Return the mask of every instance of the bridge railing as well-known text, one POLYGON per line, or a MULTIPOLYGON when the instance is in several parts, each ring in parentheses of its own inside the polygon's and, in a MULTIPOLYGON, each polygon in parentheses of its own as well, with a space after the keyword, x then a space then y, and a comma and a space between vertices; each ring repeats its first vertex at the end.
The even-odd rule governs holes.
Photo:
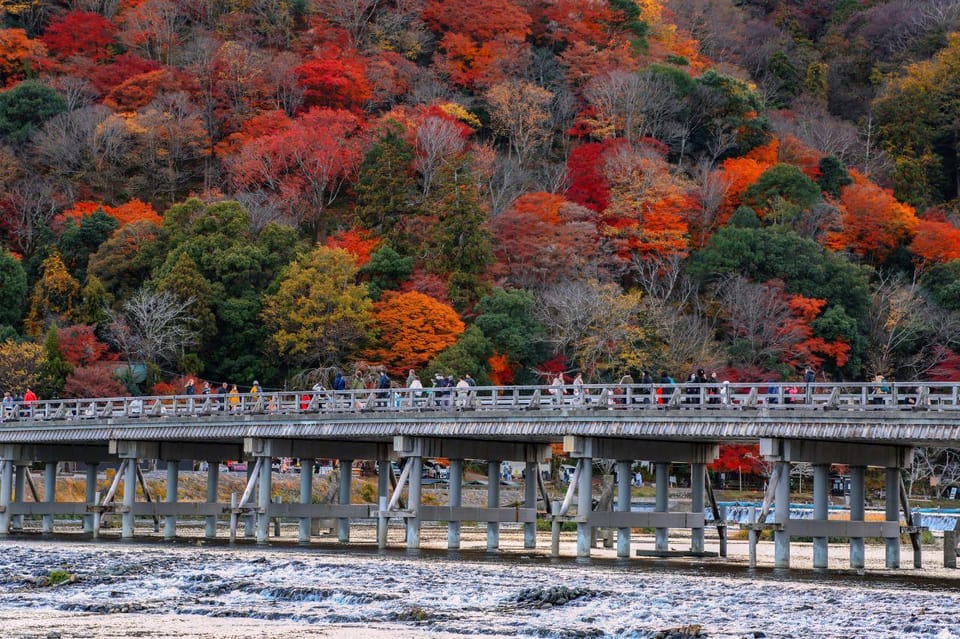
POLYGON ((656 410, 746 410, 764 407, 769 410, 811 409, 868 411, 877 410, 960 410, 960 384, 923 382, 891 383, 724 383, 716 384, 610 384, 449 388, 280 391, 233 395, 226 394, 64 399, 44 400, 1 407, 0 422, 44 422, 122 419, 207 418, 255 415, 312 415, 373 412, 394 413, 442 411, 575 410, 651 411, 656 410))

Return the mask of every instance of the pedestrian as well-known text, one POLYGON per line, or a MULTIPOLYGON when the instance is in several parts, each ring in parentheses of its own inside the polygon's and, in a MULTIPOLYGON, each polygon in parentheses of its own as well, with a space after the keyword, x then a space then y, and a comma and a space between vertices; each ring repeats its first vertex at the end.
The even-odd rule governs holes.
POLYGON ((377 387, 379 391, 377 395, 378 399, 378 405, 382 407, 388 406, 388 402, 384 401, 390 396, 388 390, 391 384, 389 377, 385 371, 381 371, 378 378, 377 387))
POLYGON ((211 385, 206 381, 205 380, 202 386, 201 394, 206 395, 212 394, 211 393, 211 385))
POLYGON ((230 412, 235 414, 240 407, 241 400, 238 388, 234 382, 231 387, 228 393, 228 400, 230 407, 230 412))
POLYGON ((466 373, 465 376, 465 380, 469 386, 474 387, 476 386, 476 382, 470 373, 466 373))
POLYGON ((412 382, 418 378, 414 369, 410 369, 407 376, 406 381, 406 387, 411 388, 412 382))
POLYGON ((192 377, 187 380, 185 385, 184 394, 187 395, 191 395, 191 396, 195 394, 195 382, 192 377))
POLYGON ((562 404, 564 392, 564 383, 562 378, 562 374, 558 374, 553 379, 551 383, 551 387, 550 391, 554 398, 555 403, 562 404))
POLYGON ((36 395, 31 388, 27 387, 25 394, 24 392, 23 401, 24 411, 27 416, 32 417, 33 413, 33 406, 37 399, 36 395))
POLYGON ((3 418, 8 419, 12 417, 14 409, 14 401, 9 391, 4 392, 2 403, 3 411, 3 418))
POLYGON ((465 377, 461 376, 456 384, 457 394, 457 407, 462 408, 467 406, 468 402, 470 387, 469 383, 466 381, 465 377))
POLYGON ((346 382, 339 369, 336 373, 333 383, 333 391, 341 391, 345 390, 346 386, 346 382))
POLYGON ((229 392, 229 388, 227 382, 224 381, 218 389, 217 391, 219 407, 219 411, 224 411, 226 404, 227 396, 229 392))
POLYGON ((584 384, 582 374, 578 372, 572 382, 574 401, 578 405, 583 405, 585 397, 584 392, 584 384))

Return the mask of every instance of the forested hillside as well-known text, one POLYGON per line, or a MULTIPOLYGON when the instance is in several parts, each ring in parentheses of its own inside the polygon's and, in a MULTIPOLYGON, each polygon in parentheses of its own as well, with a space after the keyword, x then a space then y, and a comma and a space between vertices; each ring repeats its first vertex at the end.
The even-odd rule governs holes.
POLYGON ((809 364, 821 379, 957 379, 960 374, 960 33, 960 0, 77 0, 1 2, 0 63, 0 390, 38 389, 43 397, 179 391, 182 377, 290 388, 330 382, 333 371, 387 371, 393 376, 471 373, 481 383, 543 383, 558 372, 600 382, 664 371, 679 381, 700 367, 729 380, 793 379, 809 364))

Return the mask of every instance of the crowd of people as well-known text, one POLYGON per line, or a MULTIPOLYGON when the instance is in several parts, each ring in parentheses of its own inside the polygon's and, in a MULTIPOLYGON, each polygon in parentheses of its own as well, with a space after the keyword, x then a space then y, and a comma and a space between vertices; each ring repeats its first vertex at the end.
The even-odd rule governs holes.
MULTIPOLYGON (((349 391, 350 401, 356 402, 358 408, 366 408, 368 402, 375 401, 377 407, 399 406, 403 398, 417 406, 467 407, 475 394, 470 391, 478 384, 469 372, 456 377, 436 372, 426 385, 412 368, 403 382, 393 381, 385 370, 363 373, 359 368, 349 380, 337 369, 331 383, 332 391, 349 391), (369 394, 356 392, 370 390, 369 394)), ((653 403, 662 404, 675 394, 668 387, 678 387, 682 390, 681 401, 686 404, 727 404, 733 401, 729 381, 720 380, 715 370, 709 374, 702 368, 696 368, 680 386, 666 371, 661 371, 656 381, 650 371, 641 371, 638 381, 630 374, 624 374, 607 398, 608 403, 653 403)), ((243 402, 265 402, 265 408, 277 408, 278 397, 274 391, 266 392, 255 379, 247 390, 242 392, 236 383, 222 382, 216 385, 189 377, 183 384, 183 394, 189 398, 195 396, 212 401, 218 410, 236 412, 240 410, 243 402)), ((809 400, 811 386, 816 380, 816 372, 808 365, 801 375, 802 383, 777 383, 770 379, 766 392, 766 403, 801 403, 809 400)), ((576 405, 587 404, 598 400, 585 384, 581 373, 577 373, 571 377, 559 373, 552 375, 548 390, 558 404, 566 402, 566 396, 576 405)), ((29 417, 38 398, 33 390, 27 387, 21 396, 5 392, 2 401, 2 419, 29 417)), ((878 374, 871 380, 873 384, 870 403, 882 403, 889 386, 883 375, 878 374)), ((317 382, 311 390, 300 393, 300 408, 305 410, 310 407, 316 393, 327 390, 323 384, 317 382)))

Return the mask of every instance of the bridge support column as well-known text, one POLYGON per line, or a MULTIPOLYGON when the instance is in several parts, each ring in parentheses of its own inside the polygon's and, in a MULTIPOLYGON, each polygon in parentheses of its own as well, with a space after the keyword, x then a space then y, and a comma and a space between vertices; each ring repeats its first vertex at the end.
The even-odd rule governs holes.
MULTIPOLYGON (((166 490, 165 503, 172 504, 176 504, 178 499, 179 477, 179 460, 168 460, 165 461, 167 465, 166 472, 166 490)), ((164 539, 169 540, 175 539, 177 518, 172 514, 167 514, 164 519, 164 539)))
MULTIPOLYGON (((865 518, 865 466, 851 466, 849 505, 850 509, 850 520, 862 522, 865 518)), ((850 568, 855 569, 863 569, 865 565, 865 543, 863 537, 851 537, 850 542, 850 568)))
POLYGON ((9 532, 11 521, 10 509, 14 470, 13 472, 13 459, 0 459, 0 537, 7 536, 9 532))
MULTIPOLYGON (((705 464, 699 463, 693 463, 691 466, 691 512, 702 514, 704 513, 705 474, 705 464)), ((704 527, 695 527, 691 529, 691 552, 696 553, 704 553, 704 527)))
MULTIPOLYGON (((453 509, 462 506, 463 464, 463 459, 451 459, 449 467, 449 504, 453 509)), ((459 549, 461 545, 461 525, 460 521, 450 521, 448 524, 448 549, 459 549)))
POLYGON ((256 511, 257 517, 256 544, 265 546, 268 542, 270 516, 272 480, 272 457, 260 457, 261 463, 259 471, 257 508, 256 511))
MULTIPOLYGON (((58 462, 54 461, 49 461, 45 463, 44 472, 44 503, 51 504, 56 501, 56 487, 58 462)), ((47 534, 53 533, 54 529, 54 519, 52 514, 48 515, 43 515, 42 522, 42 533, 47 534)))
MULTIPOLYGON (((85 487, 85 501, 88 506, 92 505, 96 501, 97 489, 98 468, 99 464, 88 462, 86 466, 85 487)), ((83 529, 85 533, 92 533, 94 530, 94 515, 91 513, 83 516, 83 529)))
MULTIPOLYGON (((299 460, 301 465, 300 500, 300 504, 308 504, 312 503, 312 493, 313 471, 314 460, 308 458, 299 460)), ((311 536, 311 518, 307 517, 301 517, 299 521, 298 538, 298 543, 303 544, 309 544, 311 536)))
MULTIPOLYGON (((218 503, 219 465, 219 460, 208 460, 207 465, 207 483, 206 500, 208 504, 214 504, 218 503)), ((218 518, 217 515, 207 515, 205 525, 205 538, 212 539, 216 538, 217 522, 218 518)))
MULTIPOLYGON (((353 459, 339 459, 340 478, 339 495, 339 502, 342 506, 351 504, 352 473, 353 459)), ((348 543, 350 536, 350 519, 346 517, 338 519, 338 539, 340 543, 348 543)))
MULTIPOLYGON (((501 474, 500 472, 502 460, 488 460, 488 494, 487 507, 492 509, 499 508, 500 494, 499 486, 501 474)), ((499 522, 487 522, 487 551, 494 551, 499 549, 499 522)))
MULTIPOLYGON (((28 466, 22 463, 15 466, 14 503, 23 503, 25 500, 25 490, 26 486, 25 481, 28 466)), ((12 518, 11 526, 13 530, 21 531, 23 527, 23 515, 17 515, 12 518)))
MULTIPOLYGON (((824 522, 828 521, 829 475, 829 464, 814 464, 813 469, 813 489, 814 507, 813 516, 815 521, 824 522)), ((813 537, 813 568, 818 569, 826 569, 828 565, 828 553, 829 537, 813 537)))
POLYGON ((408 549, 420 549, 420 542, 421 522, 419 511, 421 504, 422 480, 422 458, 419 454, 408 458, 407 463, 411 464, 408 487, 408 507, 414 515, 406 519, 406 541, 408 549))
MULTIPOLYGON (((666 514, 669 510, 669 482, 670 462, 664 461, 657 461, 655 464, 655 483, 656 497, 655 508, 656 512, 666 514)), ((655 528, 655 550, 658 552, 667 552, 669 548, 668 542, 669 528, 655 528)))
POLYGON ((593 457, 581 457, 578 462, 580 466, 578 474, 577 497, 577 515, 578 519, 577 528, 577 556, 581 558, 589 558, 591 553, 591 530, 590 517, 592 509, 592 481, 593 457))
MULTIPOLYGON (((619 512, 630 512, 631 508, 631 461, 627 460, 617 460, 616 465, 617 489, 617 506, 616 510, 619 512)), ((617 556, 620 558, 629 558, 630 554, 630 537, 631 529, 628 527, 618 527, 617 556)))
MULTIPOLYGON (((537 490, 538 484, 539 464, 535 461, 528 461, 525 462, 524 478, 525 500, 525 507, 531 509, 536 510, 537 504, 537 490)), ((524 524, 524 549, 536 549, 536 522, 529 522, 524 524)))
POLYGON ((785 461, 777 461, 776 465, 779 471, 779 476, 775 491, 775 523, 779 524, 782 529, 774 531, 775 559, 774 564, 776 568, 790 568, 790 535, 789 530, 790 508, 790 463, 785 461))
MULTIPOLYGON (((894 522, 898 523, 897 530, 899 530, 900 504, 899 500, 900 492, 900 469, 896 467, 886 467, 886 510, 885 519, 889 522, 894 522)), ((885 539, 886 549, 886 568, 891 569, 900 568, 900 537, 898 532, 897 537, 889 537, 885 539)))
MULTIPOLYGON (((378 476, 378 486, 377 490, 378 502, 378 508, 381 513, 386 511, 390 498, 390 477, 393 473, 390 461, 386 456, 382 456, 377 460, 378 476)), ((381 514, 377 521, 377 542, 378 548, 385 548, 387 544, 388 534, 387 536, 389 519, 381 514)))
POLYGON ((135 530, 135 516, 134 509, 136 501, 136 494, 138 461, 137 457, 128 458, 128 462, 125 468, 123 503, 121 534, 121 539, 133 539, 135 530))
MULTIPOLYGON (((256 514, 252 509, 244 517, 244 536, 248 538, 254 537, 256 514)), ((254 458, 248 458, 247 464, 245 485, 249 487, 254 471, 254 458)))

